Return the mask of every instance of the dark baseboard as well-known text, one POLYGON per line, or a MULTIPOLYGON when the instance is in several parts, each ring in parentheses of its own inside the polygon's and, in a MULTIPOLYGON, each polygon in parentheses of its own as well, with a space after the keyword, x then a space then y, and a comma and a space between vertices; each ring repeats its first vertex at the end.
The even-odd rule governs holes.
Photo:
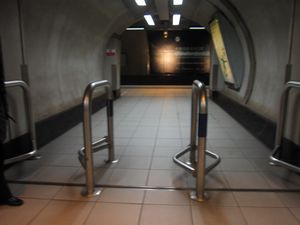
POLYGON ((278 156, 275 156, 279 158, 279 159, 294 165, 300 167, 300 146, 291 141, 287 139, 283 138, 280 148, 278 156))
POLYGON ((193 80, 198 80, 202 82, 207 85, 209 84, 209 75, 207 74, 179 74, 181 75, 173 74, 152 74, 150 75, 121 75, 121 84, 124 85, 192 85, 193 80))
POLYGON ((218 92, 212 92, 212 100, 222 108, 237 121, 244 127, 253 135, 257 138, 268 147, 273 150, 275 137, 276 129, 276 124, 271 121, 252 111, 248 108, 238 103, 226 96, 218 92))
MULTIPOLYGON (((82 121, 82 105, 80 104, 65 111, 52 116, 48 118, 38 122, 35 124, 36 132, 37 147, 39 148, 45 145, 76 125, 82 121)), ((32 151, 32 146, 29 134, 25 134, 10 141, 4 144, 5 152, 5 159, 13 158, 14 157, 32 151)), ((102 95, 93 99, 92 111, 93 113, 105 107, 106 103, 106 99, 105 95, 102 95)), ((114 99, 120 98, 120 90, 113 90, 114 99)))
POLYGON ((13 158, 17 156, 25 154, 32 151, 33 149, 32 142, 31 142, 29 134, 27 133, 12 140, 4 144, 4 159, 8 159, 13 158))

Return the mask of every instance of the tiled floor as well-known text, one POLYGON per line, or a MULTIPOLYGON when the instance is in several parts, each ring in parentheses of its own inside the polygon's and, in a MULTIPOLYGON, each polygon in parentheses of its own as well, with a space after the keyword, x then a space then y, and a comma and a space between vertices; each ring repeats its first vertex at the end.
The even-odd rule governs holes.
MULTIPOLYGON (((210 199, 204 203, 199 203, 189 200, 188 189, 195 188, 195 181, 193 177, 171 161, 174 154, 184 149, 189 143, 190 113, 190 89, 180 88, 133 88, 123 90, 122 97, 114 103, 115 114, 114 118, 115 148, 119 162, 115 164, 105 164, 106 151, 98 152, 94 154, 95 168, 95 180, 98 185, 107 185, 100 196, 92 198, 85 198, 80 196, 81 184, 85 183, 84 171, 77 160, 77 152, 82 145, 82 125, 80 124, 39 150, 42 159, 20 163, 6 171, 7 179, 14 181, 21 181, 28 184, 11 183, 12 191, 24 198, 25 204, 21 207, 15 208, 0 206, 0 225, 26 224, 41 225, 53 224, 116 225, 150 225, 154 224, 165 225, 233 225, 264 225, 275 224, 300 225, 300 193, 291 191, 300 189, 300 176, 282 168, 268 166, 270 150, 265 147, 213 102, 209 100, 208 139, 207 148, 222 157, 222 163, 206 176, 206 187, 209 191, 210 199), (42 182, 49 185, 34 185, 29 182, 42 182), (174 190, 165 190, 161 188, 174 188, 174 190), (67 186, 71 184, 80 186, 67 186)), ((93 135, 95 139, 106 135, 106 111, 102 110, 93 116, 93 135)))

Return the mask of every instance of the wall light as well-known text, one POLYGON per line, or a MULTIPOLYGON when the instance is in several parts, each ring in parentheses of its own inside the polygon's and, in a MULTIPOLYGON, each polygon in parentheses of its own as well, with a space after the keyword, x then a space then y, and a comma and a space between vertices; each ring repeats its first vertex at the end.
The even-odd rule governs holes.
POLYGON ((180 23, 180 19, 181 15, 179 14, 174 14, 173 17, 173 25, 179 25, 180 23))
POLYGON ((131 30, 144 30, 144 28, 142 27, 131 27, 133 28, 130 27, 125 29, 130 31, 131 30))
POLYGON ((189 27, 189 29, 194 30, 202 30, 207 29, 205 27, 201 26, 197 27, 199 26, 195 27, 189 27))
POLYGON ((165 31, 163 32, 163 36, 165 39, 168 38, 168 33, 169 32, 165 31))
POLYGON ((154 21, 151 15, 144 15, 145 20, 147 21, 148 25, 153 26, 155 25, 154 21))
POLYGON ((173 0, 173 5, 182 5, 183 4, 183 0, 173 0))
POLYGON ((139 6, 146 6, 146 4, 145 0, 135 0, 136 4, 139 6))

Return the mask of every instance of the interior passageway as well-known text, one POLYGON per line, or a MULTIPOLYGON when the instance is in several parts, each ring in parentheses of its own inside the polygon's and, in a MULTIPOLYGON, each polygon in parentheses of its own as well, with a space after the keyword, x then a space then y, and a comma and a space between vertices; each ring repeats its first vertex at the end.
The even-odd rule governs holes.
MULTIPOLYGON (((176 153, 182 150, 189 144, 190 132, 191 88, 177 88, 122 88, 122 97, 114 102, 114 130, 116 154, 119 160, 118 164, 105 164, 104 160, 108 157, 106 150, 94 154, 95 182, 98 186, 189 189, 195 189, 195 178, 173 163, 172 158, 176 153)), ((270 166, 268 158, 271 151, 257 140, 238 123, 212 101, 209 101, 208 138, 207 148, 221 156, 222 160, 219 166, 206 176, 206 188, 216 190, 300 190, 300 176, 283 168, 270 166)), ((42 159, 34 161, 25 161, 16 165, 7 171, 7 178, 12 181, 31 183, 85 185, 85 174, 77 158, 77 152, 83 145, 82 123, 78 125, 39 150, 42 159)), ((106 109, 102 110, 93 115, 93 136, 95 140, 106 135, 106 109)))

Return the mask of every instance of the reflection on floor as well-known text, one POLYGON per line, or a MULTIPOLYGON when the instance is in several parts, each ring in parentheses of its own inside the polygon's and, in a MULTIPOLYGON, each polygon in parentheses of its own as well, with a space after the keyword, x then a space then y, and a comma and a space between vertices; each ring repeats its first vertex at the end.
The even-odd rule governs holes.
MULTIPOLYGON (((219 107, 210 101, 209 106, 208 139, 207 148, 221 155, 222 161, 220 165, 207 175, 206 184, 210 197, 208 201, 200 204, 188 199, 188 189, 196 187, 194 178, 172 162, 172 156, 189 144, 190 128, 190 89, 178 88, 133 88, 123 90, 122 97, 114 103, 115 113, 114 119, 116 154, 120 162, 112 165, 103 163, 107 156, 107 151, 98 152, 94 154, 95 168, 95 180, 98 185, 106 185, 101 196, 89 199, 80 196, 81 186, 64 186, 63 184, 82 185, 85 181, 84 172, 77 158, 77 152, 82 146, 82 123, 75 127, 40 150, 43 159, 20 163, 6 171, 7 178, 12 181, 22 181, 28 184, 10 184, 15 193, 24 197, 26 204, 20 208, 0 207, 1 224, 36 224, 105 224, 140 225, 161 224, 210 225, 215 224, 236 225, 300 224, 300 194, 294 190, 300 190, 300 176, 279 167, 268 166, 269 150, 252 136, 219 107), (49 185, 32 185, 41 182, 49 185), (173 190, 164 190, 160 188, 176 188, 173 190)), ((106 135, 106 111, 102 110, 93 116, 93 135, 95 139, 106 135)))

